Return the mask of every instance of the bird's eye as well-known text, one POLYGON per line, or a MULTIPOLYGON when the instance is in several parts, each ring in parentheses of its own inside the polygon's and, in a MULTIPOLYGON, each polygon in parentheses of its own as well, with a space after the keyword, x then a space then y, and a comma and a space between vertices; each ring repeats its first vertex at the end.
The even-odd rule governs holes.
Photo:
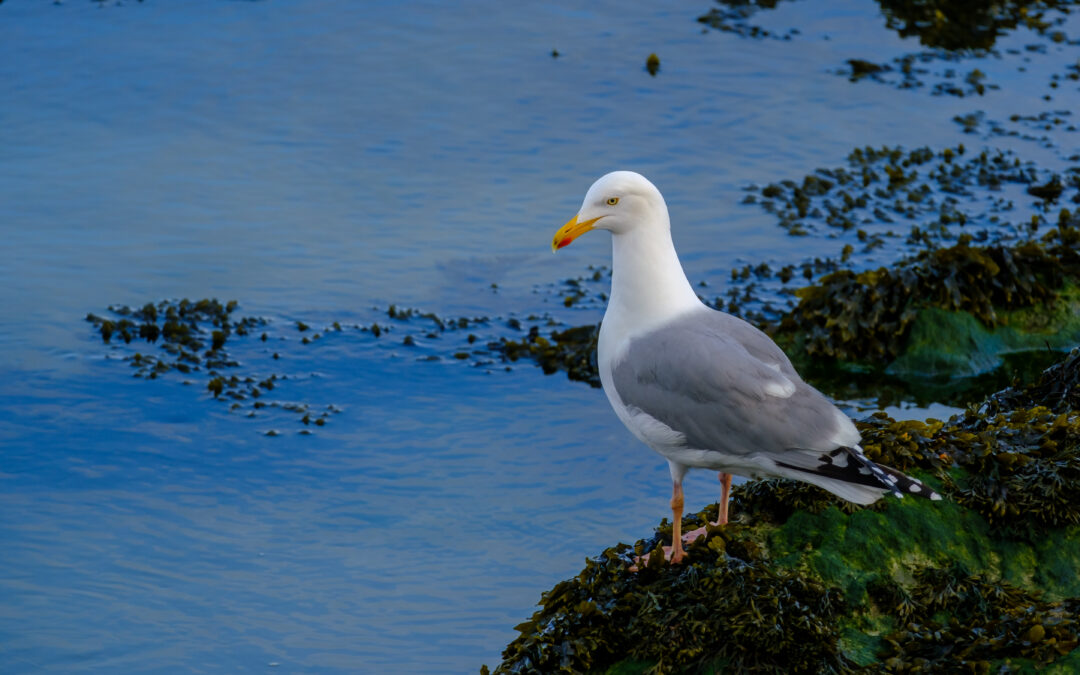
POLYGON ((609 197, 606 201, 607 204, 612 206, 617 205, 619 201, 619 197, 609 197))

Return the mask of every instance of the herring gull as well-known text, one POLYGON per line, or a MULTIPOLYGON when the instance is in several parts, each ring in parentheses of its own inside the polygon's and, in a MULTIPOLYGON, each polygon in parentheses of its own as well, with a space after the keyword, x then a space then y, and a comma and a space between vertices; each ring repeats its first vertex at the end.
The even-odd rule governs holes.
MULTIPOLYGON (((846 500, 866 506, 889 491, 899 497, 910 494, 936 500, 942 498, 922 482, 867 459, 859 445, 860 435, 852 421, 822 394, 802 380, 783 351, 763 332, 741 319, 703 305, 686 278, 672 242, 667 206, 659 190, 641 174, 618 170, 602 177, 589 188, 579 213, 553 235, 552 249, 559 250, 592 229, 612 232, 612 287, 598 340, 598 362, 601 384, 617 416, 636 437, 668 460, 672 482, 673 545, 664 549, 671 561, 678 563, 685 557, 681 521, 684 501, 682 482, 690 467, 718 471, 722 487, 717 525, 725 524, 732 473, 750 478, 783 477, 812 483, 846 500)), ((685 535, 687 543, 705 533, 702 527, 685 535)))

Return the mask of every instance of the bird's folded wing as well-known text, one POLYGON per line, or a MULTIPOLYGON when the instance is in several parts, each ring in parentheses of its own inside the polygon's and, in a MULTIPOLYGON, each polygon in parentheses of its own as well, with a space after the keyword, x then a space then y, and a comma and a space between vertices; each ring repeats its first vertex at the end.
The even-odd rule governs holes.
POLYGON ((709 315, 695 314, 632 340, 622 358, 612 364, 612 382, 623 404, 646 414, 686 437, 686 446, 743 455, 759 452, 778 453, 833 449, 839 445, 857 443, 858 436, 850 422, 824 396, 801 381, 779 349, 768 337, 746 324, 751 331, 736 336, 729 325, 710 320, 709 315), (745 345, 746 336, 766 343, 745 345), (769 356, 779 353, 780 360, 769 356))

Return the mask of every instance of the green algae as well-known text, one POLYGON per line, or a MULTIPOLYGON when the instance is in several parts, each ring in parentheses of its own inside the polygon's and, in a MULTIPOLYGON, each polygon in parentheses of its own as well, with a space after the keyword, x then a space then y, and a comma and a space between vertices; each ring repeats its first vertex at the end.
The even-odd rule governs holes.
MULTIPOLYGON (((957 505, 909 500, 891 502, 880 511, 864 510, 847 514, 832 506, 817 514, 799 512, 778 527, 770 523, 747 523, 737 510, 739 522, 690 547, 688 562, 682 566, 657 565, 635 574, 627 571, 629 547, 621 545, 588 562, 583 573, 544 594, 540 611, 518 629, 522 635, 505 650, 503 664, 494 672, 706 672, 719 661, 726 667, 715 672, 873 672, 927 669, 931 672, 957 672, 973 661, 1024 656, 1046 664, 1075 648, 1077 636, 1075 585, 1057 583, 1059 577, 1037 576, 1031 570, 1060 563, 1063 556, 1052 549, 995 538, 974 514, 957 505), (1016 639, 1030 633, 1036 625, 1053 627, 1052 642, 1016 639), (941 637, 946 628, 959 638, 954 643, 941 637), (999 600, 978 605, 983 595, 999 600), (963 593, 947 591, 963 585, 963 593)), ((1058 532, 1061 538, 1080 538, 1080 527, 1058 532)), ((688 519, 687 527, 713 515, 706 511, 688 519)), ((662 541, 655 538, 634 547, 647 550, 662 541)), ((1067 564, 1080 564, 1080 552, 1073 550, 1067 564)))
MULTIPOLYGON (((948 421, 895 421, 880 413, 859 423, 868 456, 916 474, 947 496, 944 501, 885 498, 868 509, 851 505, 816 487, 784 480, 756 481, 733 488, 731 522, 690 545, 682 566, 664 565, 657 548, 671 539, 671 526, 663 522, 651 539, 607 549, 578 575, 543 594, 540 608, 505 651, 497 672, 667 673, 672 672, 1033 672, 1070 672, 1080 653, 1080 511, 1080 416, 1072 406, 1080 396, 1080 351, 1075 351, 1026 388, 1007 389, 948 421), (647 556, 642 572, 629 572, 634 554, 647 556)), ((683 519, 686 529, 715 519, 715 505, 683 519)))
POLYGON ((886 367, 885 372, 899 376, 933 376, 945 373, 956 376, 968 377, 988 372, 1001 367, 1005 355, 1043 350, 1065 351, 1080 343, 1080 293, 1075 285, 1069 284, 1058 294, 1052 304, 999 313, 999 323, 989 328, 970 313, 930 308, 919 311, 910 326, 902 353, 886 367))

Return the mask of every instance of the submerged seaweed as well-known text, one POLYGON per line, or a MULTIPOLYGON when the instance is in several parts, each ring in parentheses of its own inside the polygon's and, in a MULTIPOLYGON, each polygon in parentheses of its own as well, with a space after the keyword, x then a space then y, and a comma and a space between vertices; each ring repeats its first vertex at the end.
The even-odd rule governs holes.
MULTIPOLYGON (((989 89, 999 89, 979 67, 960 71, 960 64, 990 57, 1001 59, 1004 53, 996 47, 997 39, 1022 27, 1041 42, 1028 46, 1028 52, 1045 52, 1051 45, 1078 44, 1061 30, 1074 3, 1049 0, 1016 0, 1000 3, 974 3, 963 0, 878 0, 887 27, 902 38, 917 37, 925 49, 900 55, 882 63, 860 59, 847 59, 848 68, 837 69, 835 73, 847 76, 854 82, 867 79, 891 85, 901 89, 920 89, 933 82, 929 89, 932 95, 948 95, 960 97, 983 94, 989 89)), ((796 27, 783 31, 769 30, 752 21, 760 11, 778 9, 779 0, 717 0, 717 5, 696 20, 713 29, 745 38, 790 40, 802 34, 796 27)), ((1051 89, 1057 88, 1061 76, 1055 75, 1050 82, 1051 89)), ((1005 54, 1019 56, 1020 50, 1008 49, 1005 54)), ((828 34, 819 34, 818 39, 829 40, 828 34)))

